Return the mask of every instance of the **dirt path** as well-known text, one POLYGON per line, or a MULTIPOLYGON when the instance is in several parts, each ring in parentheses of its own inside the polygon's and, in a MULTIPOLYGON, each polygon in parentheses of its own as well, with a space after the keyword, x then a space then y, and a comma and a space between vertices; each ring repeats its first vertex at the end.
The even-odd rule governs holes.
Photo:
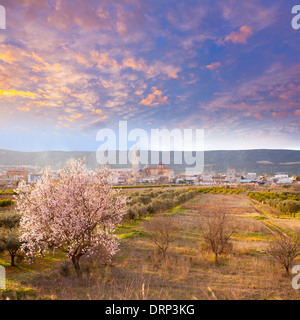
POLYGON ((274 235, 280 234, 288 238, 292 238, 289 235, 280 228, 275 225, 275 219, 270 215, 269 215, 256 207, 256 206, 258 203, 258 202, 251 199, 250 199, 253 209, 261 216, 265 217, 268 220, 264 220, 260 222, 274 235), (270 225, 270 220, 273 223, 271 224, 270 225))

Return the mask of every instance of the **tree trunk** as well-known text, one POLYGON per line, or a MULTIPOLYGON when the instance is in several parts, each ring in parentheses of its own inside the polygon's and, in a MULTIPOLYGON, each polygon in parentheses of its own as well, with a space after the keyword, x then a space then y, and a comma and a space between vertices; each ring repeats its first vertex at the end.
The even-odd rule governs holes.
POLYGON ((164 249, 162 252, 164 261, 166 261, 166 251, 164 249))
POLYGON ((286 273, 289 274, 289 266, 285 266, 286 273))
POLYGON ((11 257, 11 266, 15 266, 15 261, 14 263, 15 255, 12 254, 11 257))
POLYGON ((78 278, 81 278, 82 276, 81 267, 80 269, 79 261, 79 257, 75 256, 72 257, 72 262, 73 264, 78 278))
POLYGON ((218 253, 215 253, 215 264, 218 265, 218 253))

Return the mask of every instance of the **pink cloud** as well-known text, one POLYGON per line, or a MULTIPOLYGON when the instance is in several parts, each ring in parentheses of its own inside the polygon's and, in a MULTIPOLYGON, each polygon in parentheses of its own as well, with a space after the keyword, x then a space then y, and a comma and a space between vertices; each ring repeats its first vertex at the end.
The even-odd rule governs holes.
POLYGON ((75 2, 66 1, 58 0, 55 6, 55 11, 49 15, 48 20, 50 24, 63 29, 70 29, 74 25, 78 26, 85 29, 95 30, 102 29, 111 29, 108 12, 104 10, 105 2, 101 7, 99 6, 95 11, 88 1, 82 0, 75 0, 75 2))
POLYGON ((280 112, 274 112, 272 113, 272 117, 278 120, 282 120, 282 119, 287 117, 289 114, 287 111, 284 111, 280 112))
POLYGON ((211 63, 211 64, 206 66, 206 68, 212 71, 220 67, 221 65, 221 63, 219 62, 213 62, 215 63, 211 63))
POLYGON ((260 120, 264 120, 263 116, 259 113, 255 113, 254 116, 256 119, 260 120))
POLYGON ((264 5, 261 0, 244 1, 236 0, 225 0, 220 2, 220 6, 223 17, 234 27, 238 27, 242 25, 248 25, 250 24, 255 26, 255 30, 261 30, 269 26, 275 22, 280 10, 278 4, 270 5, 264 5))
POLYGON ((240 28, 238 32, 233 32, 227 36, 225 37, 224 41, 226 42, 230 41, 234 43, 237 43, 246 44, 247 42, 248 37, 252 35, 253 33, 253 27, 244 25, 240 28))
POLYGON ((167 104, 168 102, 168 98, 167 96, 163 96, 162 91, 157 89, 156 87, 152 87, 152 92, 154 93, 149 94, 146 98, 141 101, 140 104, 151 106, 156 106, 160 104, 167 104))

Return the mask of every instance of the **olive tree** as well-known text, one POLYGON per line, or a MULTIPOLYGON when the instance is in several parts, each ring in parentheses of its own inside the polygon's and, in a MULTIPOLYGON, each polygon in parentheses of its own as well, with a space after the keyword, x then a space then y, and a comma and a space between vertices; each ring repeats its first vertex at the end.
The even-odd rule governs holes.
POLYGON ((9 212, 0 215, 0 252, 8 251, 11 259, 11 266, 15 266, 15 259, 17 256, 21 256, 21 251, 20 251, 22 243, 20 239, 20 234, 18 229, 20 221, 20 215, 14 212, 9 212))

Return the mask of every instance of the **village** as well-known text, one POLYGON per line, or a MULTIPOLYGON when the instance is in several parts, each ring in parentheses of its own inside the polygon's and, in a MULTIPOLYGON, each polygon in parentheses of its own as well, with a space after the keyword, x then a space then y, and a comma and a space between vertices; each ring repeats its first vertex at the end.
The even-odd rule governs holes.
MULTIPOLYGON (((261 175, 254 172, 238 172, 233 168, 228 168, 226 172, 215 172, 211 170, 205 170, 202 173, 191 175, 181 172, 177 172, 160 161, 156 166, 145 165, 141 168, 139 155, 136 150, 132 155, 131 168, 110 169, 113 177, 113 182, 115 186, 154 185, 160 185, 164 184, 175 185, 226 186, 236 187, 238 184, 255 186, 266 185, 274 188, 284 185, 290 185, 298 183, 297 179, 297 175, 293 175, 283 172, 279 172, 275 174, 265 174, 261 175)), ((31 172, 20 164, 19 166, 10 168, 5 171, 0 171, 0 188, 9 188, 16 187, 22 179, 29 183, 34 184, 42 177, 42 172, 31 172)), ((57 172, 53 169, 53 180, 58 180, 57 172)))

